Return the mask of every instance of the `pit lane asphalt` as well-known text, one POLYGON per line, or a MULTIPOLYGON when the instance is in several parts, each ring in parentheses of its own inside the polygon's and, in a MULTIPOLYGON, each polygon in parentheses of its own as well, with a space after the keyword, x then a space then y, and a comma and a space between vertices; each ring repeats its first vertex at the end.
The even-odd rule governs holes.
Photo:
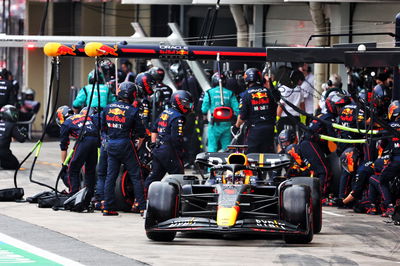
MULTIPOLYGON (((144 220, 137 214, 122 213, 117 217, 103 217, 99 212, 91 213, 76 213, 37 208, 37 205, 26 203, 0 202, 0 232, 64 257, 86 265, 134 265, 138 264, 167 265, 300 265, 400 265, 400 227, 387 222, 386 218, 354 213, 350 210, 346 210, 329 207, 324 207, 322 232, 314 237, 313 243, 306 245, 286 245, 280 237, 248 237, 224 239, 219 237, 195 237, 179 234, 172 243, 156 243, 147 239, 143 228, 144 220)), ((45 142, 35 169, 33 179, 53 185, 60 168, 58 142, 45 142)), ((25 189, 25 196, 31 196, 46 189, 28 181, 31 158, 23 167, 28 169, 19 172, 18 184, 25 189)), ((12 143, 12 150, 19 159, 23 158, 35 143, 12 143)), ((13 186, 13 171, 0 170, 0 188, 8 188, 13 186)))

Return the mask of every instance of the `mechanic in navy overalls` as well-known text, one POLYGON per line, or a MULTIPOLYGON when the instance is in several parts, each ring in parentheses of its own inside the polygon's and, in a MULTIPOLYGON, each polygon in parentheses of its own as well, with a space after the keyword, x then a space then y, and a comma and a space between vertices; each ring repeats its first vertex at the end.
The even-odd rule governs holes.
MULTIPOLYGON (((98 121, 97 116, 90 112, 89 113, 84 129, 82 132, 83 135, 80 141, 75 148, 73 155, 69 164, 68 173, 68 178, 67 182, 69 186, 69 194, 72 195, 79 191, 80 187, 80 180, 79 176, 82 166, 85 165, 85 185, 88 189, 88 198, 93 197, 96 178, 96 169, 98 153, 98 148, 99 144, 98 140, 98 121)), ((78 139, 82 129, 86 114, 88 110, 86 107, 78 114, 70 116, 72 110, 67 106, 63 106, 57 109, 57 123, 61 126, 60 131, 60 139, 61 157, 63 163, 66 159, 70 136, 76 139, 78 139)))
POLYGON ((244 80, 248 86, 248 88, 242 95, 239 106, 240 112, 236 123, 232 130, 234 133, 238 131, 240 126, 248 120, 249 128, 247 135, 247 144, 248 146, 247 153, 274 153, 274 127, 276 119, 277 105, 271 94, 270 90, 261 86, 262 79, 260 71, 254 68, 249 68, 244 75, 244 80))
POLYGON ((114 205, 115 199, 114 190, 116 180, 120 171, 121 164, 124 164, 133 185, 135 197, 138 203, 138 208, 142 214, 146 206, 145 205, 143 182, 141 180, 141 172, 136 149, 131 138, 134 134, 139 140, 138 148, 143 141, 145 130, 139 115, 139 109, 131 106, 139 90, 136 84, 127 81, 120 84, 117 92, 118 102, 107 105, 102 112, 102 130, 104 130, 108 139, 107 151, 108 159, 107 176, 105 182, 104 197, 105 201, 104 206, 103 215, 118 215, 114 205))
POLYGON ((152 130, 152 142, 155 146, 152 152, 153 156, 152 167, 152 171, 145 181, 145 188, 147 189, 153 181, 160 181, 168 171, 169 174, 183 174, 184 170, 182 154, 183 154, 183 129, 185 122, 185 115, 193 111, 193 100, 190 92, 179 90, 171 95, 171 108, 164 110, 156 121, 152 130))
MULTIPOLYGON (((388 139, 383 139, 388 143, 386 148, 390 156, 390 160, 387 166, 383 168, 383 169, 380 175, 376 176, 377 180, 375 180, 379 185, 381 193, 383 200, 384 213, 381 215, 384 217, 388 217, 394 214, 393 196, 389 191, 389 182, 393 180, 397 176, 399 176, 400 170, 400 138, 389 131, 384 135, 392 135, 392 137, 388 139)), ((388 112, 389 126, 393 129, 400 133, 400 103, 398 100, 394 100, 388 107, 388 112)))
MULTIPOLYGON (((309 131, 305 132, 304 138, 300 144, 300 148, 303 155, 310 163, 314 169, 316 177, 320 179, 321 191, 324 197, 328 195, 329 183, 331 178, 330 169, 326 156, 335 151, 337 146, 333 143, 320 139, 319 134, 322 134, 335 137, 336 133, 332 126, 327 126, 319 120, 312 120, 309 126, 309 131)), ((327 110, 327 114, 323 114, 318 118, 332 123, 335 122, 340 111, 343 107, 351 102, 351 98, 347 95, 339 94, 331 94, 325 101, 327 110)))
POLYGON ((148 98, 154 93, 154 87, 156 83, 151 74, 146 72, 142 72, 137 75, 135 80, 135 84, 140 87, 142 93, 137 98, 135 101, 134 106, 139 108, 139 114, 146 129, 148 129, 151 127, 150 118, 150 103, 148 98))

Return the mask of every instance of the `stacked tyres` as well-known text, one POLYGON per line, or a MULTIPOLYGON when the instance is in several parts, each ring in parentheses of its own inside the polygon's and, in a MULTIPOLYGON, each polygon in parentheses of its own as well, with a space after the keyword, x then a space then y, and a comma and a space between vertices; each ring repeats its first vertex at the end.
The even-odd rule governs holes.
POLYGON ((176 187, 166 182, 160 182, 156 181, 151 184, 149 188, 148 195, 146 216, 145 220, 145 224, 146 234, 149 239, 156 241, 171 241, 176 237, 176 232, 168 232, 156 231, 153 227, 158 224, 169 219, 176 217, 178 210, 179 205, 178 202, 178 191, 176 187), (148 229, 152 229, 151 231, 148 229))
POLYGON ((312 203, 313 225, 313 230, 315 234, 319 233, 321 231, 322 227, 322 206, 320 186, 320 182, 318 178, 308 177, 295 177, 285 181, 285 185, 305 185, 310 187, 311 191, 312 203))
POLYGON ((302 230, 308 230, 307 234, 299 235, 284 235, 284 239, 286 243, 293 244, 305 244, 311 242, 313 238, 312 218, 311 207, 311 191, 310 187, 303 185, 294 185, 286 186, 286 185, 281 188, 281 204, 280 202, 281 210, 281 218, 287 222, 298 226, 302 230))

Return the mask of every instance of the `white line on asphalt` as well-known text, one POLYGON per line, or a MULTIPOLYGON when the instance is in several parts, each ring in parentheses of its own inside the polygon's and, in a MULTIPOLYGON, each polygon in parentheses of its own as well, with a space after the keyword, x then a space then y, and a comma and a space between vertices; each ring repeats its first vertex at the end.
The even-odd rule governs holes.
POLYGON ((74 261, 60 256, 50 252, 31 245, 9 236, 2 233, 0 233, 0 241, 8 244, 13 246, 31 253, 42 257, 46 259, 51 260, 57 263, 64 265, 78 266, 82 266, 84 265, 74 261))
POLYGON ((343 217, 341 216, 346 216, 344 215, 335 213, 323 210, 322 212, 329 215, 343 217))

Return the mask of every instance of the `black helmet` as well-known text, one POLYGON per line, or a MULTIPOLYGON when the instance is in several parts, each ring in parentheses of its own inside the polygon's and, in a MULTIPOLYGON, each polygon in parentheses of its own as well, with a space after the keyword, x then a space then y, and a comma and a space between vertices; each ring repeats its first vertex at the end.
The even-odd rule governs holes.
POLYGON ((156 82, 162 82, 164 78, 165 74, 165 72, 162 68, 158 67, 153 67, 149 69, 148 72, 153 78, 156 82))
POLYGON ((25 100, 29 100, 33 101, 35 97, 35 92, 32 88, 28 88, 22 91, 22 99, 25 100))
POLYGON ((395 121, 399 118, 400 112, 400 102, 397 100, 395 100, 389 105, 388 110, 388 119, 391 121, 395 121))
POLYGON ((290 128, 289 129, 285 129, 280 132, 278 138, 279 143, 284 150, 285 150, 287 146, 294 143, 296 139, 296 134, 294 130, 290 128))
POLYGON ((342 94, 338 93, 334 93, 330 95, 329 95, 325 101, 327 110, 330 113, 336 115, 338 115, 338 109, 340 109, 342 107, 351 103, 351 99, 349 96, 342 94))
POLYGON ((346 172, 351 173, 355 172, 358 165, 359 153, 358 149, 354 147, 350 147, 343 151, 343 152, 340 157, 340 159, 342 167, 346 172))
POLYGON ((60 107, 59 107, 56 112, 56 123, 60 126, 64 123, 67 118, 73 115, 73 112, 71 108, 65 105, 60 107))
MULTIPOLYGON (((93 84, 94 82, 95 74, 95 70, 93 69, 88 75, 88 82, 89 84, 93 84)), ((99 78, 98 82, 99 84, 103 84, 105 83, 104 81, 104 77, 102 73, 99 73, 99 78)))
POLYGON ((290 155, 295 162, 299 165, 304 165, 304 163, 303 159, 302 159, 300 154, 299 145, 297 144, 290 144, 290 145, 286 147, 285 152, 286 154, 290 155))
POLYGON ((183 90, 179 90, 172 94, 171 99, 171 106, 183 114, 189 113, 189 112, 193 111, 193 100, 192 95, 188 92, 183 90))
POLYGON ((143 97, 142 96, 142 90, 139 86, 134 83, 129 81, 125 81, 120 84, 118 89, 117 91, 117 95, 118 99, 128 100, 130 102, 128 103, 133 103, 133 101, 137 98, 143 97))
POLYGON ((249 85, 251 83, 261 84, 262 80, 261 72, 258 69, 254 68, 248 68, 244 74, 244 80, 246 84, 247 85, 249 85))
POLYGON ((225 86, 226 82, 226 78, 225 74, 222 73, 221 76, 219 73, 215 73, 212 75, 211 82, 211 86, 214 87, 219 86, 219 80, 221 77, 222 85, 223 86, 225 86))
POLYGON ((11 122, 16 122, 18 119, 18 112, 15 106, 11 105, 5 105, 0 109, 1 117, 3 120, 11 122))
POLYGON ((391 99, 391 94, 389 88, 383 85, 379 84, 373 88, 372 95, 372 102, 375 108, 377 108, 377 111, 381 113, 386 111, 390 103, 391 99))
POLYGON ((185 73, 183 68, 180 63, 175 63, 170 66, 170 71, 173 77, 175 82, 179 82, 183 80, 185 76, 185 73))
POLYGON ((100 62, 100 67, 105 78, 105 81, 108 82, 112 79, 115 79, 115 64, 113 63, 108 59, 105 59, 100 62))
POLYGON ((144 72, 138 74, 135 80, 136 85, 140 86, 145 94, 150 96, 151 95, 153 94, 153 86, 155 85, 155 81, 152 76, 148 73, 144 72))

